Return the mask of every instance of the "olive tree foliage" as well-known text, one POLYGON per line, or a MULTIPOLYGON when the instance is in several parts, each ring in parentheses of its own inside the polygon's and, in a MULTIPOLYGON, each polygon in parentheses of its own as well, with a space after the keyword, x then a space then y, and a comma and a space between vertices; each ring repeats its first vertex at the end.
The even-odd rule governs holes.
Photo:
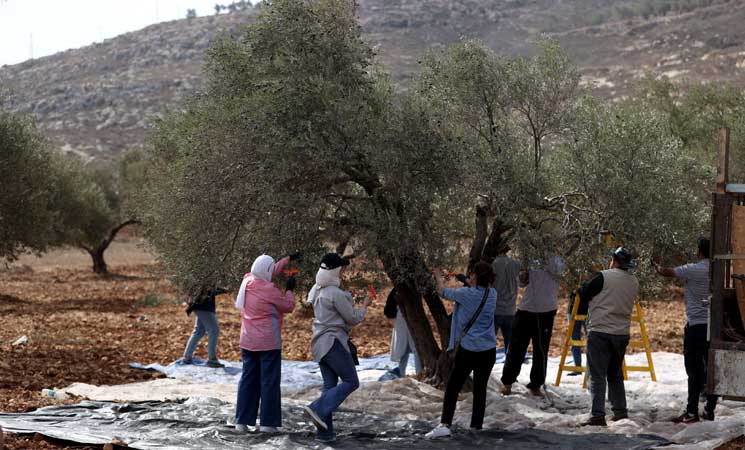
POLYGON ((3 194, 0 199, 0 258, 11 261, 24 251, 44 252, 50 248, 71 245, 88 250, 92 257, 94 270, 98 273, 106 273, 103 253, 120 228, 132 222, 121 218, 120 210, 121 196, 111 173, 86 167, 77 157, 63 155, 54 151, 30 118, 0 111, 0 178, 2 182, 3 194))
POLYGON ((55 242, 54 227, 54 216, 48 213, 52 208, 54 197, 52 180, 55 173, 51 154, 44 137, 29 118, 13 114, 0 109, 0 186, 2 190, 0 197, 0 258, 10 262, 25 250, 44 251, 55 242))
MULTIPOLYGON (((653 255, 679 253, 695 247, 695 239, 707 231, 710 212, 705 184, 713 177, 713 170, 686 152, 680 139, 670 133, 668 117, 635 101, 618 104, 605 103, 587 96, 581 103, 576 123, 568 137, 556 151, 552 169, 558 192, 572 192, 582 201, 567 204, 564 224, 590 238, 603 231, 612 231, 615 240, 632 248, 643 265, 653 255)), ((583 239, 572 265, 576 279, 589 267, 601 265, 608 260, 607 247, 598 239, 583 239)), ((638 274, 646 286, 658 278, 649 278, 650 270, 639 270, 638 274)))
POLYGON ((718 146, 718 129, 727 126, 731 131, 731 142, 730 171, 733 182, 745 183, 745 90, 728 84, 674 83, 666 78, 656 79, 649 76, 640 84, 637 94, 637 99, 648 107, 665 115, 670 132, 681 140, 685 151, 700 160, 705 165, 716 165, 718 146))
POLYGON ((675 134, 670 132, 669 117, 661 112, 649 111, 638 101, 614 105, 589 96, 577 87, 577 73, 562 50, 548 40, 539 44, 540 54, 531 60, 498 56, 478 41, 466 41, 426 58, 416 91, 428 104, 438 126, 453 135, 453 151, 472 155, 464 158, 469 188, 463 203, 475 205, 476 223, 470 261, 489 260, 508 246, 526 264, 554 252, 571 253, 567 282, 573 287, 591 267, 599 268, 608 264, 609 250, 601 238, 603 232, 612 232, 618 242, 631 247, 643 261, 648 255, 687 248, 705 230, 708 217, 705 184, 712 175, 711 166, 701 165, 675 134), (524 80, 530 79, 537 97, 526 103, 525 94, 530 88, 524 80), (536 153, 536 139, 543 135, 540 153, 536 153), (543 91, 543 100, 537 93, 549 85, 554 87, 543 91), (529 124, 542 123, 550 125, 534 128, 529 124), (487 218, 493 219, 489 232, 487 218))
MULTIPOLYGON (((463 199, 464 208, 475 208, 476 223, 469 265, 484 259, 488 262, 511 245, 519 246, 526 260, 530 257, 542 257, 547 243, 552 252, 555 246, 547 241, 546 236, 556 234, 550 224, 551 211, 561 211, 561 205, 550 198, 553 194, 552 185, 546 175, 545 158, 551 156, 546 147, 561 141, 568 127, 572 125, 579 92, 577 71, 554 41, 547 40, 538 42, 539 54, 533 59, 501 57, 478 41, 463 41, 438 54, 430 54, 424 60, 422 73, 417 84, 417 91, 437 117, 437 124, 456 138, 450 141, 453 153, 462 153, 468 179, 467 196, 463 199)), ((552 242, 568 236, 554 236, 552 242)))
POLYGON ((270 3, 240 39, 220 41, 208 52, 205 88, 185 103, 183 109, 158 122, 148 155, 148 180, 141 192, 139 212, 148 236, 185 292, 206 284, 223 283, 235 287, 255 257, 264 252, 277 257, 300 248, 306 256, 300 279, 311 284, 320 257, 329 243, 349 244, 356 258, 369 263, 366 268, 386 275, 398 287, 400 308, 410 325, 427 374, 442 378, 448 367, 432 332, 421 300, 423 296, 444 343, 449 335, 449 318, 442 302, 433 291, 429 267, 453 260, 452 236, 462 232, 459 205, 464 183, 460 157, 450 151, 448 132, 437 129, 424 103, 416 97, 396 97, 387 78, 374 63, 372 49, 361 40, 353 3, 341 0, 302 1, 280 0, 270 3))

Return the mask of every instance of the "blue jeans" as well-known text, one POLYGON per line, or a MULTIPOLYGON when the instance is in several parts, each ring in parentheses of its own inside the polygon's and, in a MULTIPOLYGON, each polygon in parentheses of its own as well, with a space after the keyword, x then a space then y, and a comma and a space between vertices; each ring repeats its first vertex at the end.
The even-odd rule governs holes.
POLYGON ((504 344, 505 354, 509 346, 510 341, 512 333, 512 326, 515 316, 513 315, 495 315, 494 318, 495 331, 495 335, 499 333, 500 329, 502 334, 504 344))
MULTIPOLYGON (((582 335, 582 330, 584 327, 586 335, 586 330, 585 321, 581 321, 577 320, 579 321, 575 321, 574 326, 571 337, 572 340, 580 340, 582 335)), ((578 346, 572 346, 571 350, 575 366, 582 367, 582 347, 578 346)), ((568 315, 567 323, 571 322, 571 315, 568 315)))
POLYGON ((406 369, 408 365, 409 358, 410 354, 414 362, 415 372, 417 375, 421 373, 422 369, 421 362, 418 356, 415 352, 411 351, 411 348, 407 345, 407 349, 401 357, 399 364, 399 373, 401 377, 406 377, 406 369))
POLYGON ((359 387, 359 381, 351 354, 336 340, 331 349, 322 359, 319 363, 323 380, 323 389, 320 397, 310 404, 310 408, 314 410, 329 428, 326 432, 318 432, 319 437, 334 437, 332 413, 339 407, 348 396, 359 387))
POLYGON ((212 361, 217 361, 217 348, 219 333, 219 327, 216 312, 195 310, 196 318, 194 330, 187 344, 184 354, 184 359, 190 360, 201 338, 207 333, 208 335, 208 358, 212 361))
POLYGON ((260 404, 260 422, 262 426, 281 427, 281 392, 280 388, 281 374, 281 350, 257 351, 255 352, 241 349, 242 355, 243 368, 238 388, 236 411, 236 424, 255 426, 260 404))

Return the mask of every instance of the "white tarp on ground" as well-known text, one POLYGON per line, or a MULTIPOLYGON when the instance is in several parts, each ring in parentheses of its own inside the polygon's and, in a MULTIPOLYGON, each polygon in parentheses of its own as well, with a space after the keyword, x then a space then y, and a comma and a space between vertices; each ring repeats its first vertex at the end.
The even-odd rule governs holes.
MULTIPOLYGON (((604 432, 623 434, 652 434, 664 437, 689 449, 711 449, 728 439, 741 434, 745 429, 745 403, 725 401, 718 406, 716 421, 689 425, 673 424, 668 420, 684 410, 686 399, 687 385, 682 354, 654 353, 654 360, 658 381, 651 382, 648 373, 631 373, 626 385, 630 414, 629 419, 610 424, 604 432)), ((549 361, 549 398, 541 399, 530 396, 522 385, 513 386, 513 395, 504 398, 499 392, 502 364, 495 365, 488 394, 485 427, 512 430, 534 428, 563 433, 581 434, 602 431, 596 427, 578 427, 586 419, 590 404, 589 393, 581 387, 582 377, 563 377, 561 387, 553 386, 558 366, 558 358, 549 361)), ((386 417, 395 417, 406 420, 424 420, 436 424, 441 410, 442 392, 409 378, 387 382, 374 381, 384 370, 372 368, 386 357, 379 357, 365 362, 360 370, 362 385, 344 404, 346 408, 386 417)), ((235 398, 235 384, 204 384, 199 382, 204 376, 191 379, 165 380, 110 387, 93 387, 77 384, 64 390, 68 393, 85 396, 93 400, 143 401, 205 396, 214 397, 233 402, 235 398)), ((303 381, 299 387, 283 385, 283 400, 289 405, 305 404, 317 396, 318 389, 303 381)), ((283 365, 283 379, 320 381, 316 366, 311 363, 283 365)), ((466 428, 470 419, 471 395, 464 395, 458 405, 455 423, 466 428)), ((643 365, 647 362, 644 354, 627 356, 627 364, 643 365)), ((528 383, 530 366, 526 363, 518 381, 523 384, 528 383)))

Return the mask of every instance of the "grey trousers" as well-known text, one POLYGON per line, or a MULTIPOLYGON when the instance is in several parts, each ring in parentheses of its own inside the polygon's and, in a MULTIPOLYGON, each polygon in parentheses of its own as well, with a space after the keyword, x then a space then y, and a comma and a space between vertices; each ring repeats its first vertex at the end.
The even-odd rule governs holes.
POLYGON ((587 355, 590 378, 590 392, 592 404, 591 417, 605 417, 606 385, 608 393, 608 397, 615 415, 627 414, 627 408, 622 367, 626 348, 629 342, 629 335, 614 335, 593 331, 588 335, 587 350, 587 355))

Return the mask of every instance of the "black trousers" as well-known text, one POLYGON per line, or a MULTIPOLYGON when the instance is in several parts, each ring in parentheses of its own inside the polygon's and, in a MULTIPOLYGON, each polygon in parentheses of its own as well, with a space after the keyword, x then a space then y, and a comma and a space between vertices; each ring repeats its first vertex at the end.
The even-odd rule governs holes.
POLYGON ((457 352, 454 363, 447 382, 444 398, 441 423, 451 426, 457 403, 458 395, 469 375, 473 372, 473 407, 470 427, 476 429, 482 429, 486 403, 487 384, 496 359, 496 348, 479 352, 472 352, 461 347, 457 352))
POLYGON ((528 345, 532 342, 533 350, 533 358, 528 389, 539 389, 545 382, 547 361, 556 310, 540 313, 536 313, 518 310, 513 324, 512 337, 508 350, 501 380, 504 385, 513 384, 517 379, 524 361, 528 345))
MULTIPOLYGON (((707 340, 707 324, 700 324, 698 325, 686 325, 684 332, 684 362, 686 371, 688 378, 688 393, 687 412, 698 416, 699 397, 706 383, 707 368, 709 344, 707 340)), ((713 395, 707 395, 705 410, 709 412, 713 412, 717 403, 717 397, 713 395)))

